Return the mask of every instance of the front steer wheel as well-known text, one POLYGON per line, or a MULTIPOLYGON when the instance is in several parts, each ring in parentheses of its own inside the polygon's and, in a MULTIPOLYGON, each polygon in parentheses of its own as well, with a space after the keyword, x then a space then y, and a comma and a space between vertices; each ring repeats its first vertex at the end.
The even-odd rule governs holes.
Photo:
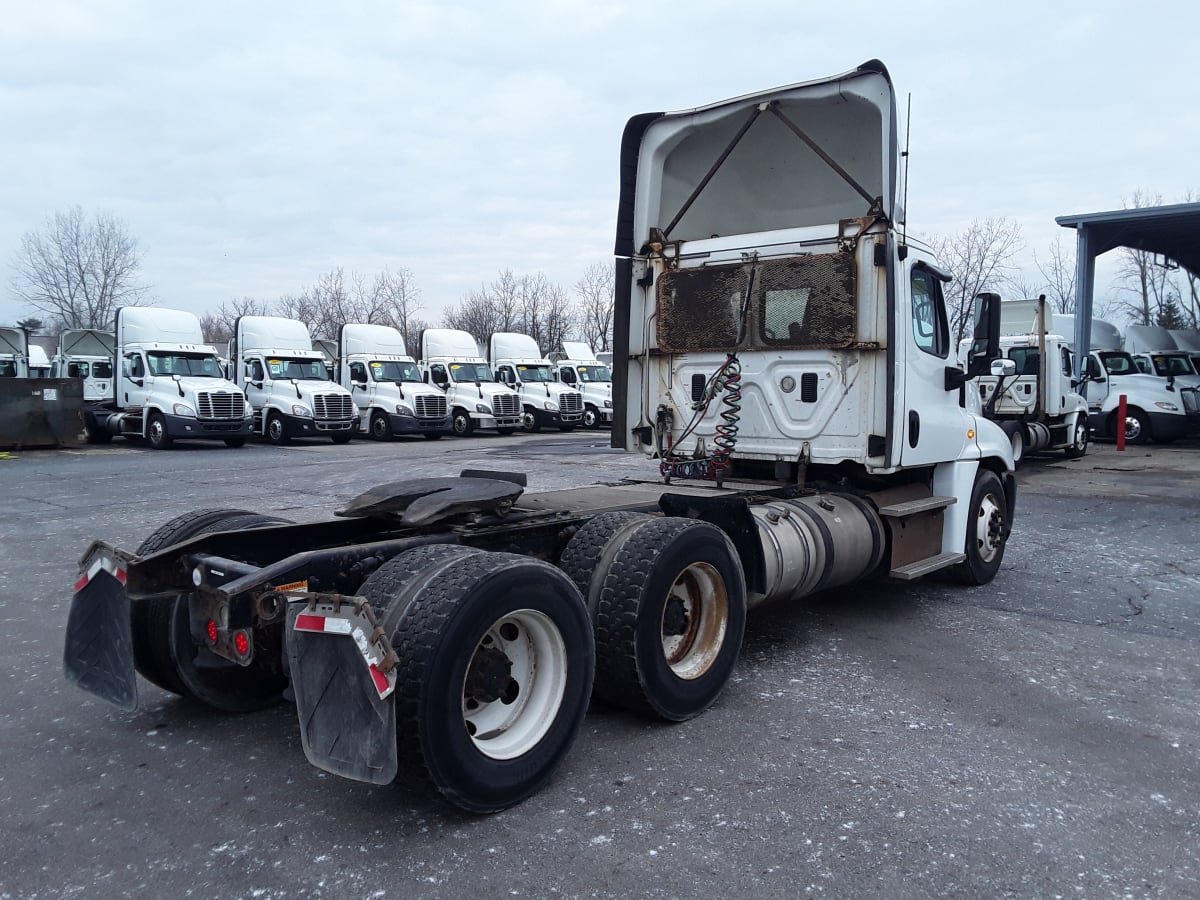
POLYGON ((600 579, 595 625, 597 649, 596 693, 610 703, 673 721, 682 721, 700 714, 715 701, 729 679, 740 649, 746 620, 746 586, 741 562, 729 538, 715 525, 685 518, 650 518, 632 527, 622 527, 604 548, 591 579, 600 579))
POLYGON ((976 477, 970 500, 964 547, 965 561, 954 568, 953 572, 962 583, 977 586, 991 582, 997 573, 1002 562, 1010 525, 1007 521, 1007 501, 1000 479, 992 470, 980 469, 976 477))
POLYGON ((476 813, 496 812, 522 801, 543 786, 573 744, 585 714, 592 683, 594 656, 591 626, 578 591, 564 573, 541 561, 509 554, 442 548, 419 548, 402 555, 362 586, 362 593, 377 603, 376 586, 401 584, 391 596, 381 624, 389 631, 398 659, 396 701, 397 748, 402 781, 432 789, 460 808, 476 813))

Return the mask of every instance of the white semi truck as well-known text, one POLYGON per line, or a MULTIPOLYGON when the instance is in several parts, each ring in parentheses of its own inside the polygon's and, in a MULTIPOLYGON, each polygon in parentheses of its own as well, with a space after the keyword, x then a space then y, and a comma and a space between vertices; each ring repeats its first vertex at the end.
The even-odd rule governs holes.
MULTIPOLYGON (((242 447, 251 431, 250 410, 242 390, 225 378, 215 348, 205 343, 198 318, 190 312, 163 308, 125 307, 118 309, 115 320, 115 351, 110 393, 106 399, 85 404, 84 418, 89 440, 102 443, 117 435, 136 441, 145 439, 155 449, 169 448, 176 439, 222 440, 228 447, 242 447)), ((89 336, 79 335, 89 350, 105 347, 106 333, 93 330, 89 336)))
MULTIPOLYGON (((1088 405, 1072 384, 1073 358, 1069 339, 1057 333, 1053 314, 1044 300, 1001 302, 1001 354, 1013 363, 1011 372, 979 375, 973 386, 979 392, 983 413, 1001 426, 1011 441, 1015 465, 1019 467, 1025 455, 1046 450, 1063 450, 1068 458, 1081 458, 1086 452, 1089 440, 1088 405)), ((961 344, 961 352, 967 352, 970 341, 961 344)))
POLYGON ((110 403, 114 396, 114 361, 116 357, 116 340, 113 332, 96 329, 68 329, 60 335, 57 349, 51 363, 51 378, 79 378, 82 384, 84 407, 84 433, 88 443, 108 443, 113 435, 98 424, 97 412, 103 421, 111 410, 110 403))
POLYGON ((253 430, 275 445, 284 445, 295 437, 328 437, 336 444, 349 443, 358 427, 358 411, 348 390, 330 381, 322 352, 315 350, 306 325, 297 320, 271 316, 240 316, 235 323, 235 334, 230 343, 229 356, 238 383, 244 390, 253 410, 253 430))
POLYGON ((613 417, 612 378, 610 367, 598 359, 587 343, 562 341, 562 356, 554 362, 554 376, 561 383, 581 392, 584 408, 581 424, 588 429, 603 426, 611 426, 613 417))
POLYGON ((681 112, 636 116, 624 130, 617 237, 615 445, 644 454, 653 478, 525 495, 521 473, 478 472, 380 485, 349 501, 330 521, 293 525, 235 510, 201 510, 166 523, 133 552, 98 541, 85 551, 67 628, 64 665, 76 684, 128 709, 136 704, 135 673, 213 708, 243 710, 276 702, 290 682, 308 760, 345 778, 428 786, 461 808, 487 813, 521 801, 545 783, 574 742, 592 693, 649 717, 678 721, 698 715, 718 699, 736 664, 748 609, 880 577, 908 581, 939 571, 980 586, 997 576, 1013 521, 1016 486, 1010 444, 999 427, 961 406, 960 390, 998 355, 999 307, 985 298, 966 372, 955 366, 942 285, 952 276, 898 230, 896 97, 883 64, 874 60, 848 73, 681 112))
POLYGON ((1129 325, 1126 330, 1124 347, 1131 355, 1138 368, 1142 373, 1170 380, 1171 384, 1178 384, 1185 387, 1200 387, 1200 375, 1193 363, 1192 356, 1187 350, 1180 348, 1171 332, 1159 326, 1129 325))
POLYGON ((528 432, 537 432, 543 427, 556 427, 563 431, 570 431, 583 421, 583 399, 581 391, 555 381, 553 363, 543 356, 533 337, 522 334, 508 332, 491 334, 488 345, 488 360, 497 380, 519 393, 522 406, 522 428, 528 432))
POLYGON ((477 343, 469 333, 460 329, 425 329, 421 337, 421 362, 426 380, 445 392, 452 423, 453 434, 466 437, 476 430, 494 430, 503 435, 513 434, 522 423, 521 399, 519 394, 510 388, 497 382, 486 360, 480 355, 477 343))
POLYGON ((360 429, 378 440, 387 440, 396 435, 423 435, 426 439, 435 440, 451 432, 451 421, 445 391, 425 383, 416 361, 408 354, 403 335, 396 329, 386 325, 347 323, 340 330, 336 351, 339 380, 355 399, 360 421, 360 429))
POLYGON ((15 327, 0 327, 0 378, 28 378, 28 335, 24 329, 15 327))

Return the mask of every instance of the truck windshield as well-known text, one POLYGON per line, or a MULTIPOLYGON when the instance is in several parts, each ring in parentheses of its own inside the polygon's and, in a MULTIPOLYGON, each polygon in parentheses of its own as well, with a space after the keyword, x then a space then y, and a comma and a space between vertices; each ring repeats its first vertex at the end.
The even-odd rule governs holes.
POLYGON ((550 382, 554 380, 549 365, 517 365, 517 369, 520 377, 523 382, 550 382))
POLYGON ((277 357, 267 359, 267 367, 271 379, 285 379, 329 381, 328 372, 323 359, 304 359, 282 358, 277 357))
POLYGON ((158 351, 152 351, 147 354, 150 374, 170 376, 174 375, 194 377, 221 378, 223 373, 215 355, 170 353, 158 351))
POLYGON ((1155 373, 1160 376, 1168 376, 1189 375, 1196 374, 1187 356, 1182 354, 1174 355, 1156 354, 1152 356, 1155 373))
POLYGON ((1108 375, 1121 375, 1138 374, 1139 371, 1128 353, 1112 351, 1114 352, 1102 352, 1098 354, 1108 375))
POLYGON ((415 363, 392 361, 371 361, 370 368, 372 379, 377 382, 422 382, 420 373, 415 363))
POLYGON ((579 375, 580 382, 599 382, 608 383, 612 381, 611 372, 606 366, 601 365, 587 366, 581 365, 577 367, 579 375))
POLYGON ((454 382, 491 382, 495 379, 485 363, 465 362, 452 362, 448 367, 454 382))

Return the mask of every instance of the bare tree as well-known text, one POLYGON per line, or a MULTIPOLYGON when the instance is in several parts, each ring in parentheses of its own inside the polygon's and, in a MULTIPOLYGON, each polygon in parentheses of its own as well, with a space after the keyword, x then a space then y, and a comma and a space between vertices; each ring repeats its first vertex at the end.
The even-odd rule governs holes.
POLYGON ((206 341, 218 346, 224 346, 234 334, 236 320, 243 315, 271 315, 271 307, 267 302, 249 297, 241 297, 228 302, 223 302, 215 313, 207 313, 200 317, 201 327, 206 341))
POLYGON ((1076 262, 1073 252, 1064 251, 1060 239, 1056 238, 1049 246, 1045 260, 1039 259, 1035 250, 1034 257, 1035 263, 1045 282, 1045 294, 1056 312, 1063 314, 1075 313, 1076 262))
POLYGON ((611 346, 615 297, 615 264, 610 261, 595 263, 588 267, 574 287, 579 315, 579 330, 584 341, 596 352, 608 351, 611 346))
MULTIPOLYGON (((1120 279, 1125 283, 1122 290, 1133 298, 1120 302, 1119 307, 1135 324, 1156 324, 1160 317, 1166 315, 1172 319, 1179 314, 1180 291, 1172 281, 1173 268, 1150 251, 1135 247, 1126 246, 1121 248, 1120 279)), ((1123 202, 1123 207, 1137 209, 1162 205, 1162 196, 1146 194, 1139 190, 1127 201, 1123 202)))
POLYGON ((86 219, 81 206, 77 206, 48 218, 44 229, 25 233, 13 262, 12 288, 18 298, 30 307, 52 318, 53 324, 65 328, 111 327, 117 307, 138 304, 148 289, 138 282, 141 254, 125 223, 107 212, 98 212, 90 219, 86 219))
POLYGON ((956 235, 930 238, 929 242, 941 264, 946 266, 954 274, 954 281, 947 285, 945 292, 952 334, 956 346, 970 327, 974 299, 980 292, 991 290, 1011 280, 1015 270, 1012 260, 1024 247, 1019 224, 1006 218, 989 218, 984 220, 975 220, 965 231, 956 235))
POLYGON ((570 333, 572 316, 567 296, 560 286, 552 282, 542 273, 518 276, 508 269, 502 271, 496 280, 468 293, 459 303, 447 310, 443 316, 443 325, 467 331, 481 344, 486 343, 491 334, 498 332, 518 332, 532 336, 544 352, 549 352, 570 333))

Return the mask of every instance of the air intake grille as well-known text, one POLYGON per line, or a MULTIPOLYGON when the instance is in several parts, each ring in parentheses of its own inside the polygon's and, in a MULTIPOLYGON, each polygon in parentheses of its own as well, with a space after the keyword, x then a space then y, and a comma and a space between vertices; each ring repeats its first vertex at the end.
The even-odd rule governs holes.
POLYGON ((560 394, 560 411, 564 413, 573 413, 582 412, 583 406, 582 394, 577 392, 564 392, 560 394))
POLYGON ((240 419, 244 417, 244 405, 243 394, 236 392, 214 392, 199 392, 198 397, 198 417, 204 419, 240 419))
POLYGON ((447 413, 447 402, 445 396, 417 396, 415 406, 415 410, 417 418, 435 418, 440 419, 445 417, 447 413))
POLYGON ((337 394, 317 394, 314 398, 314 414, 316 419, 344 419, 352 417, 355 413, 353 400, 349 396, 337 394))
POLYGON ((740 347, 747 349, 802 348, 838 348, 854 343, 857 319, 855 265, 853 254, 840 252, 741 264, 669 271, 657 281, 658 347, 666 352, 727 351, 740 347), (747 313, 747 332, 739 345, 740 322, 748 288, 753 294, 747 313))
POLYGON ((519 396, 517 394, 505 393, 496 395, 493 399, 492 404, 494 415, 498 417, 511 417, 518 416, 521 411, 521 405, 519 396))

